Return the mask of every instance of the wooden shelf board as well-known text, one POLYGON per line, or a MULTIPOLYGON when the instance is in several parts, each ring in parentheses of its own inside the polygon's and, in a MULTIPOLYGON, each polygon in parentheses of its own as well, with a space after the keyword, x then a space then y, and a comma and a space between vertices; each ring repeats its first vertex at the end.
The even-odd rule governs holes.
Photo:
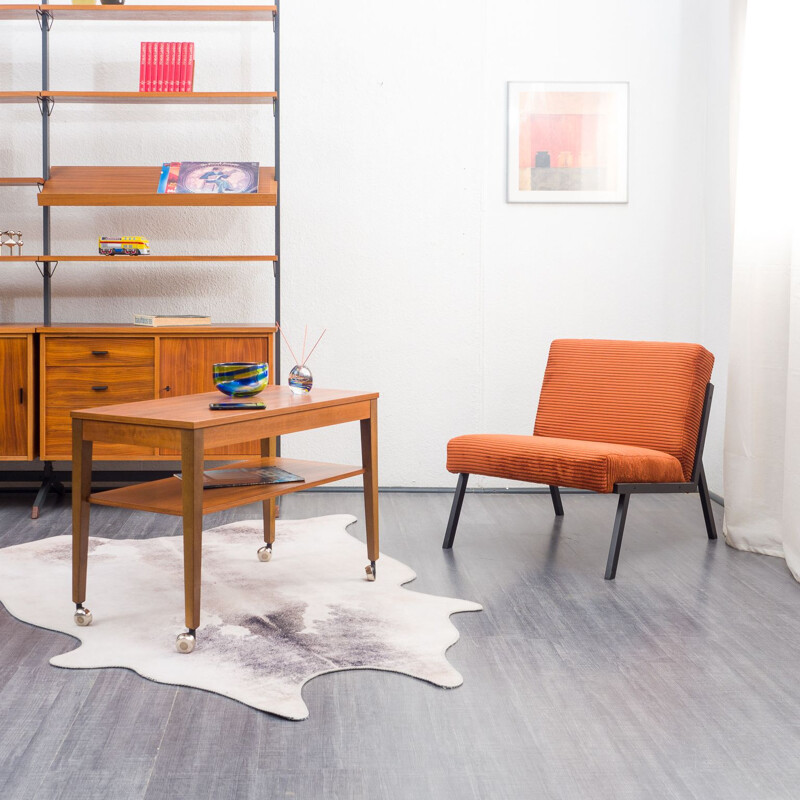
MULTIPOLYGON (((48 326, 37 326, 37 332, 45 335, 74 336, 100 335, 105 336, 182 335, 198 336, 203 335, 215 336, 226 335, 242 336, 261 335, 265 333, 276 334, 277 328, 272 324, 248 323, 212 323, 208 325, 176 326, 164 326, 154 327, 133 325, 132 323, 54 323, 48 326)), ((218 400, 222 396, 215 392, 215 396, 218 400)))
POLYGON ((251 255, 219 256, 197 255, 161 256, 103 256, 99 255, 89 256, 62 256, 50 254, 51 255, 42 255, 37 258, 26 258, 26 260, 36 260, 44 262, 105 262, 109 263, 120 262, 250 262, 272 262, 277 261, 277 256, 271 255, 251 255))
POLYGON ((36 22, 36 12, 40 4, 20 4, 0 7, 0 20, 29 19, 36 22))
POLYGON ((157 189, 161 173, 161 167, 75 167, 53 166, 51 170, 51 176, 38 196, 38 205, 43 206, 156 206, 160 207, 213 206, 275 206, 277 201, 277 185, 274 181, 274 167, 260 167, 259 193, 249 194, 158 194, 157 189))
MULTIPOLYGON (((363 474, 365 470, 358 466, 345 465, 280 458, 264 458, 238 462, 214 469, 266 466, 276 466, 305 478, 305 482, 259 486, 207 489, 203 490, 203 514, 211 513, 246 504, 257 502, 363 474)), ((174 477, 90 494, 89 501, 94 504, 133 509, 178 516, 182 515, 182 481, 174 477)))
POLYGON ((0 103, 12 103, 35 102, 40 95, 39 91, 5 91, 0 93, 0 103))
MULTIPOLYGON (((0 253, 0 265, 14 263, 35 263, 39 260, 37 256, 6 256, 0 253)), ((5 246, 2 250, 6 250, 5 246)))
POLYGON ((50 97, 58 102, 79 103, 104 103, 195 104, 273 104, 277 96, 277 92, 124 92, 90 91, 81 92, 67 91, 41 91, 42 96, 50 97))
POLYGON ((0 177, 0 186, 9 186, 13 187, 20 186, 37 186, 44 183, 44 179, 40 178, 16 177, 0 177))
POLYGON ((241 5, 237 4, 195 5, 105 5, 42 4, 40 9, 51 13, 55 20, 87 20, 120 21, 124 20, 149 21, 271 21, 276 10, 274 5, 241 5))

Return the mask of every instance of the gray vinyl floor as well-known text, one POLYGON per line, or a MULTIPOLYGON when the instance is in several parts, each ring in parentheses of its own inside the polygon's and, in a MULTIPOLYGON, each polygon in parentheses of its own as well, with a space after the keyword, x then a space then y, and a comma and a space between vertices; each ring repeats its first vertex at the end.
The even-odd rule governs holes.
MULTIPOLYGON (((0 799, 5 800, 215 798, 497 798, 765 800, 800 797, 800 590, 781 560, 739 552, 706 540, 698 496, 633 497, 616 583, 602 580, 616 497, 564 495, 566 518, 555 524, 548 495, 467 495, 454 551, 439 549, 451 498, 435 493, 386 493, 381 496, 382 549, 417 570, 414 590, 458 596, 484 603, 485 612, 453 617, 462 637, 448 655, 466 681, 458 690, 444 690, 407 677, 371 671, 344 672, 315 678, 303 690, 311 715, 306 722, 288 722, 203 691, 154 684, 124 669, 66 671, 48 665, 48 658, 75 646, 75 639, 20 623, 0 607, 0 799)), ((0 547, 70 532, 69 500, 49 501, 39 521, 28 519, 29 495, 0 495, 0 547)), ((95 506, 91 533, 109 538, 177 535, 179 519, 95 506)), ((288 497, 281 512, 288 518, 346 512, 362 516, 360 494, 308 493, 288 497)), ((248 507, 206 518, 206 526, 258 516, 256 507, 248 507)))

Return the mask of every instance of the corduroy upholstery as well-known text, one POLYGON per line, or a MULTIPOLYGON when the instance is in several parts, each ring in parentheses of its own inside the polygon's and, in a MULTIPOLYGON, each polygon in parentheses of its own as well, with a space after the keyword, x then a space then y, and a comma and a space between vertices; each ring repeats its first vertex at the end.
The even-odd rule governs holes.
POLYGON ((704 397, 714 361, 712 354, 698 344, 601 340, 563 340, 553 341, 545 373, 533 436, 475 435, 457 437, 448 443, 447 470, 453 473, 478 474, 608 493, 612 491, 615 483, 690 482, 704 397))
POLYGON ((478 474, 558 486, 585 489, 603 493, 612 492, 615 483, 640 482, 679 482, 683 480, 681 464, 674 456, 653 450, 625 445, 526 435, 479 435, 458 436, 449 442, 447 448, 447 467, 450 472, 478 474))
POLYGON ((565 339, 552 342, 542 387, 534 431, 535 436, 562 438, 630 445, 668 453, 680 461, 685 481, 690 481, 706 386, 709 382, 714 361, 713 355, 700 345, 681 343, 565 339))

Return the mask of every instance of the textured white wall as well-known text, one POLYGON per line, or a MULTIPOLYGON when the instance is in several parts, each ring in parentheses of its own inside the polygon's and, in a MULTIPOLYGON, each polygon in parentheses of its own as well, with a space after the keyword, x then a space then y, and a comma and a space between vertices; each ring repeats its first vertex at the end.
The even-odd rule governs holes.
MULTIPOLYGON (((563 0, 559 3, 415 0, 398 7, 362 0, 324 4, 282 2, 283 318, 296 342, 305 324, 329 330, 311 363, 317 384, 381 391, 380 453, 382 486, 452 486, 444 467, 445 442, 464 432, 530 432, 549 341, 558 336, 698 340, 718 354, 717 399, 708 450, 711 489, 721 490, 721 440, 728 301, 728 1, 563 0), (630 82, 630 202, 624 205, 506 204, 506 83, 511 80, 630 82)), ((159 164, 164 160, 270 160, 272 115, 268 108, 62 105, 53 113, 53 164, 159 164)), ((126 321, 134 311, 210 313, 216 321, 268 321, 273 316, 270 270, 261 266, 63 266, 54 281, 54 321, 126 321)), ((139 41, 190 38, 198 43, 196 89, 272 88, 268 26, 214 25, 179 26, 57 22, 52 33, 52 88, 136 89, 139 41)), ((90 253, 98 233, 144 233, 161 253, 268 251, 272 245, 271 211, 59 209, 53 211, 54 250, 90 253)), ((3 106, 0 173, 38 173, 39 125, 36 107, 3 106)), ((0 88, 38 88, 38 29, 34 23, 10 23, 0 60, 0 88)), ((31 267, 3 270, 0 322, 40 320, 40 281, 31 267)), ((356 425, 287 437, 286 455, 358 461, 356 425)), ((40 217, 30 190, 13 189, 0 194, 0 225, 38 232, 40 217)), ((37 236, 25 235, 34 253, 37 236)))

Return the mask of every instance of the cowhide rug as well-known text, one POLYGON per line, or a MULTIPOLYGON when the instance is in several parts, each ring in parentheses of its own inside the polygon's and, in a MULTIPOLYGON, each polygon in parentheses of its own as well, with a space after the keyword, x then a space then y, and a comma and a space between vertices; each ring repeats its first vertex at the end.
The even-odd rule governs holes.
POLYGON ((202 618, 195 652, 183 655, 175 650, 175 636, 184 629, 182 538, 178 536, 136 540, 90 539, 87 602, 95 621, 86 629, 74 625, 71 598, 71 537, 61 536, 0 549, 0 599, 11 614, 34 625, 66 633, 82 640, 77 648, 51 659, 53 665, 71 668, 124 667, 158 682, 202 688, 289 719, 305 719, 309 714, 300 692, 307 680, 324 673, 349 669, 376 669, 403 673, 449 689, 460 685, 463 677, 448 663, 444 651, 458 640, 458 632, 448 617, 456 612, 482 610, 475 602, 412 592, 401 587, 417 576, 408 566, 383 554, 377 563, 377 581, 365 581, 366 547, 345 531, 356 519, 345 514, 304 520, 279 520, 273 560, 261 563, 255 554, 264 537, 261 521, 236 522, 203 532, 202 618))

